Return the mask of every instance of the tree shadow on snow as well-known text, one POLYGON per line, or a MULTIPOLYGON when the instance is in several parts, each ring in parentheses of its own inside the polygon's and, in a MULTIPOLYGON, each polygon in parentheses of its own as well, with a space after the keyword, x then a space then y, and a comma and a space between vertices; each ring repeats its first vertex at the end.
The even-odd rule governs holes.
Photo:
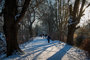
POLYGON ((29 48, 29 49, 27 49, 27 51, 33 51, 34 52, 28 53, 26 55, 19 58, 18 60, 21 59, 25 58, 25 57, 30 56, 32 54, 38 53, 36 56, 33 56, 34 58, 32 60, 36 60, 38 56, 45 51, 48 48, 54 46, 54 44, 51 43, 48 44, 48 43, 47 44, 42 44, 42 45, 34 45, 33 48, 29 48), (43 47, 41 49, 38 48, 43 47), (33 49, 34 48, 34 50, 33 49), (34 51, 34 50, 36 50, 34 51), (38 49, 38 50, 37 50, 38 49), (39 53, 38 52, 39 52, 39 53))
POLYGON ((69 49, 70 51, 70 47, 71 49, 72 47, 68 45, 65 45, 64 48, 63 48, 57 52, 52 56, 47 59, 48 60, 61 60, 64 55, 66 54, 69 49))

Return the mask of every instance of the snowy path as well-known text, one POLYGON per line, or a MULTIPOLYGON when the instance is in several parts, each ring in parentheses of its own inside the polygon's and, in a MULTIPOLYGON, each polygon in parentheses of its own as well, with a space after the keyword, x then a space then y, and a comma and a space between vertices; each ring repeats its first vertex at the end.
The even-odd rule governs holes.
POLYGON ((28 42, 23 44, 20 46, 21 48, 25 53, 24 55, 13 55, 7 58, 2 59, 5 60, 90 60, 88 59, 87 58, 85 54, 84 51, 80 50, 76 48, 65 44, 65 43, 57 41, 51 41, 51 43, 47 43, 47 40, 45 39, 40 38, 42 37, 36 37, 32 42, 28 42))

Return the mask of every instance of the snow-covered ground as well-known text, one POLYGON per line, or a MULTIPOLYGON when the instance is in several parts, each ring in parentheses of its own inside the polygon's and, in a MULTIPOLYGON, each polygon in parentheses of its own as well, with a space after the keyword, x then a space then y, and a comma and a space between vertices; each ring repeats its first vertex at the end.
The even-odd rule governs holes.
POLYGON ((75 47, 70 46, 62 42, 58 41, 50 41, 52 42, 48 43, 47 39, 44 39, 41 37, 37 37, 31 42, 27 42, 21 45, 20 44, 20 48, 26 53, 22 55, 17 55, 15 54, 6 58, 3 58, 3 60, 90 60, 90 59, 87 58, 85 52, 84 51, 79 49, 75 47))

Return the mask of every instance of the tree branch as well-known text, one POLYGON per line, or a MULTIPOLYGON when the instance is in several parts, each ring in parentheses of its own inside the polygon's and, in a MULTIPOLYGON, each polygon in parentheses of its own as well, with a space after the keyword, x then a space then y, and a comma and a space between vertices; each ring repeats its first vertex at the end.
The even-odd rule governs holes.
POLYGON ((0 14, 1 17, 2 13, 2 11, 0 14))
POLYGON ((76 17, 76 13, 77 14, 79 10, 80 0, 75 0, 75 2, 73 10, 73 17, 76 17))
MULTIPOLYGON (((16 23, 17 24, 21 21, 24 16, 25 13, 28 7, 30 2, 32 1, 30 0, 25 0, 25 2, 21 12, 19 17, 17 18, 16 23)), ((38 4, 34 5, 36 6, 31 8, 33 9, 35 9, 33 8, 38 7, 40 3, 42 3, 43 0, 40 0, 41 1, 36 3, 38 4)), ((32 10, 31 13, 33 12, 32 10)))
POLYGON ((79 26, 74 29, 79 29, 81 27, 79 26))
POLYGON ((25 2, 23 6, 22 10, 19 17, 17 17, 16 24, 18 24, 22 19, 25 14, 26 11, 28 7, 31 0, 25 0, 25 2))
POLYGON ((34 12, 34 20, 33 18, 32 25, 34 23, 35 19, 35 9, 34 12))
POLYGON ((89 7, 90 6, 90 2, 83 10, 84 13, 85 9, 89 7))
POLYGON ((82 0, 82 3, 79 14, 79 17, 82 16, 83 12, 83 10, 86 0, 82 0))
POLYGON ((72 11, 73 13, 72 9, 72 5, 69 5, 69 8, 70 16, 72 16, 72 11))

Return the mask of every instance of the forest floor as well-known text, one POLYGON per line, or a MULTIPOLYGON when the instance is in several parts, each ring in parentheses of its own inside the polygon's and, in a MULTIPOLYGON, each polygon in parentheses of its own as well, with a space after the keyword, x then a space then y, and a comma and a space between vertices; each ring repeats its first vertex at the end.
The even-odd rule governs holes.
POLYGON ((29 41, 25 43, 20 45, 20 48, 26 53, 22 55, 14 54, 13 55, 2 59, 3 60, 90 60, 90 57, 89 59, 86 55, 86 52, 75 47, 73 47, 62 42, 56 40, 54 41, 51 40, 49 44, 47 40, 48 39, 44 39, 41 37, 37 37, 32 40, 34 41, 29 41))

